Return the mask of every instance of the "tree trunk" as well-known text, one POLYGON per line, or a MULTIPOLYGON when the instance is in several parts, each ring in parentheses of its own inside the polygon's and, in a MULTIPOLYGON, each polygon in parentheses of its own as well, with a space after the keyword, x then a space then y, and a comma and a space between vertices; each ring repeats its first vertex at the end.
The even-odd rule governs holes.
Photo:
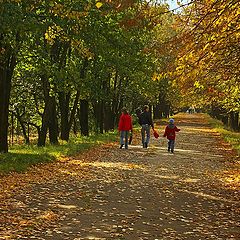
MULTIPOLYGON (((80 95, 80 91, 78 90, 77 90, 73 105, 71 112, 70 111, 70 107, 69 105, 70 101, 70 97, 71 95, 69 91, 67 94, 64 92, 60 92, 58 93, 59 97, 60 110, 61 116, 61 132, 60 137, 63 141, 64 140, 68 141, 69 139, 71 128, 73 124, 77 109, 80 95)), ((86 57, 83 62, 83 65, 80 71, 80 77, 83 78, 85 77, 85 73, 88 65, 88 60, 86 57)))
POLYGON ((227 126, 228 124, 228 116, 226 115, 222 115, 221 122, 222 120, 223 124, 227 126))
POLYGON ((56 103, 55 96, 51 96, 49 95, 50 89, 50 84, 48 79, 46 75, 42 75, 41 77, 43 86, 44 99, 45 103, 44 111, 42 117, 42 124, 38 140, 38 146, 45 146, 46 143, 47 131, 49 128, 49 133, 50 143, 54 144, 58 144, 58 128, 56 110, 56 103))
MULTIPOLYGON (((116 70, 114 79, 113 92, 113 97, 111 109, 111 113, 112 113, 110 117, 110 129, 114 129, 115 128, 117 113, 118 115, 118 93, 117 91, 118 87, 117 85, 119 77, 118 75, 118 71, 116 70)), ((120 88, 121 82, 120 80, 119 86, 120 88)))
POLYGON ((104 112, 104 105, 102 100, 100 103, 99 109, 99 113, 98 111, 99 115, 99 121, 100 133, 103 134, 104 126, 104 114, 103 116, 104 112))
POLYGON ((230 128, 234 130, 235 131, 239 131, 239 113, 237 112, 232 112, 234 111, 230 112, 229 117, 229 122, 230 128))
POLYGON ((111 110, 111 106, 110 108, 109 104, 105 103, 104 110, 104 128, 105 132, 108 132, 111 128, 111 117, 113 114, 111 110))
POLYGON ((70 94, 66 94, 66 96, 64 92, 60 92, 58 93, 59 99, 60 113, 61 117, 60 130, 60 139, 68 141, 69 137, 68 128, 69 130, 68 124, 69 112, 69 108, 70 94))
POLYGON ((170 114, 170 106, 169 105, 165 103, 164 110, 164 114, 165 118, 169 118, 170 114))
POLYGON ((19 122, 21 126, 23 135, 25 140, 26 145, 27 144, 30 144, 30 140, 26 130, 26 128, 23 122, 21 122, 23 121, 19 122))
POLYGON ((70 103, 70 94, 67 94, 66 97, 64 92, 59 93, 59 100, 61 116, 61 133, 60 138, 67 141, 69 140, 70 132, 75 117, 78 104, 80 95, 80 91, 77 91, 74 101, 73 107, 70 113, 69 101, 70 103), (70 116, 69 117, 69 112, 70 114, 70 116))
POLYGON ((28 144, 30 143, 29 136, 27 133, 27 132, 24 121, 23 122, 22 117, 19 113, 18 108, 16 111, 16 117, 21 126, 23 135, 25 140, 25 143, 28 144))
POLYGON ((240 132, 238 131, 240 131, 240 127, 239 116, 239 112, 236 112, 235 115, 236 129, 236 131, 240 132))
POLYGON ((57 117, 56 106, 56 102, 55 97, 51 96, 49 100, 49 113, 50 111, 49 120, 49 140, 51 144, 57 145, 58 143, 58 124, 57 117))
MULTIPOLYGON (((93 111, 94 125, 94 132, 97 133, 98 133, 99 124, 98 117, 98 109, 99 105, 98 102, 94 101, 91 103, 93 107, 93 111)), ((80 119, 80 109, 79 111, 79 121, 80 119)))
POLYGON ((77 123, 76 116, 74 117, 73 126, 73 132, 75 136, 77 136, 78 128, 77 127, 77 123))
POLYGON ((76 113, 79 101, 80 95, 80 91, 77 91, 74 102, 73 107, 71 112, 68 126, 69 127, 68 131, 70 135, 71 126, 72 128, 73 123, 76 113))
POLYGON ((9 55, 6 60, 0 61, 0 152, 8 152, 8 123, 9 109, 9 105, 11 86, 11 81, 13 73, 16 63, 16 59, 15 55, 9 55))
POLYGON ((161 104, 156 104, 153 109, 153 119, 160 119, 161 118, 160 105, 161 104))
POLYGON ((30 133, 30 126, 32 126, 36 128, 37 129, 38 137, 39 140, 41 133, 41 127, 33 123, 29 122, 25 122, 23 123, 27 124, 27 136, 29 139, 30 133))
POLYGON ((39 147, 44 146, 45 146, 46 142, 47 133, 49 122, 49 115, 50 115, 48 103, 49 102, 45 103, 45 106, 42 118, 42 124, 39 136, 38 137, 38 145, 39 147))
POLYGON ((11 145, 14 145, 14 115, 12 111, 11 116, 11 145))
POLYGON ((85 136, 89 136, 89 131, 88 118, 89 104, 87 100, 80 100, 80 112, 79 116, 81 132, 81 135, 85 136))

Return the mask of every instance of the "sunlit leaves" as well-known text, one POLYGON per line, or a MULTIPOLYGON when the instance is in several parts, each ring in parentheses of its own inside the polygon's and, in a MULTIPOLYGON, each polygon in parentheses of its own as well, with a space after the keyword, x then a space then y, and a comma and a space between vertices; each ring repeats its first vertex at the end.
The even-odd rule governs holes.
POLYGON ((46 32, 45 35, 45 39, 50 43, 48 44, 53 45, 54 43, 54 39, 59 38, 57 37, 62 37, 64 36, 60 36, 64 33, 62 28, 60 26, 54 25, 53 26, 49 26, 49 27, 46 32))
POLYGON ((192 14, 190 14, 188 10, 185 20, 185 31, 182 36, 183 43, 183 47, 179 56, 177 69, 179 86, 180 85, 187 95, 189 85, 192 81, 191 88, 193 89, 198 87, 194 82, 199 82, 206 90, 210 87, 215 90, 210 93, 206 91, 200 93, 205 95, 206 104, 207 103, 211 104, 211 101, 217 102, 229 111, 239 109, 238 96, 235 91, 229 91, 228 90, 233 84, 235 89, 239 89, 239 77, 237 73, 239 68, 239 63, 237 55, 239 55, 237 46, 239 42, 239 37, 237 33, 239 28, 239 24, 237 24, 238 8, 238 3, 234 1, 224 0, 219 1, 204 1, 200 3, 196 2, 191 8, 192 14), (223 97, 223 91, 228 91, 228 93, 223 97))
POLYGON ((70 6, 72 5, 68 5, 66 1, 65 5, 64 2, 62 3, 57 3, 53 5, 50 9, 50 13, 54 15, 55 16, 59 16, 59 17, 68 19, 73 20, 79 20, 79 21, 83 18, 87 16, 92 7, 90 3, 87 2, 84 4, 81 3, 82 7, 79 7, 75 9, 70 6))
POLYGON ((96 6, 98 9, 102 7, 103 3, 102 2, 98 2, 97 1, 96 6))

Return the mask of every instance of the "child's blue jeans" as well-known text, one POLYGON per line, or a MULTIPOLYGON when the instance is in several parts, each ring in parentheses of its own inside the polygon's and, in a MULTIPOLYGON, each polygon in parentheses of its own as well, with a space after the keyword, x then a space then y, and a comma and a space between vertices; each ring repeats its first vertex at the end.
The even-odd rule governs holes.
POLYGON ((168 151, 169 151, 173 152, 174 150, 175 140, 169 139, 168 140, 168 151))

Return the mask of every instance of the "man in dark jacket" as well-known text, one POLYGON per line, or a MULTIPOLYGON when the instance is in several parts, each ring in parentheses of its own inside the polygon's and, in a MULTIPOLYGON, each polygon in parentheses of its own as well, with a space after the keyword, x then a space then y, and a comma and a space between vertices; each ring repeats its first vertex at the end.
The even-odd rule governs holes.
POLYGON ((143 148, 147 148, 150 140, 150 128, 151 126, 153 130, 154 129, 154 125, 152 119, 151 113, 149 111, 149 106, 145 105, 144 108, 144 110, 139 117, 139 122, 142 127, 141 131, 142 139, 143 148))

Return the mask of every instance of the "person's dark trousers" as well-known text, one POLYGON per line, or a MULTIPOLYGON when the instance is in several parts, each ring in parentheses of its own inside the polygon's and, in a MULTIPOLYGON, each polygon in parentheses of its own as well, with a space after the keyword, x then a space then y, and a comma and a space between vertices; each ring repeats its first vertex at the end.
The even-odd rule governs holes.
POLYGON ((168 140, 168 151, 169 153, 171 151, 173 154, 174 150, 175 140, 169 139, 168 140))

